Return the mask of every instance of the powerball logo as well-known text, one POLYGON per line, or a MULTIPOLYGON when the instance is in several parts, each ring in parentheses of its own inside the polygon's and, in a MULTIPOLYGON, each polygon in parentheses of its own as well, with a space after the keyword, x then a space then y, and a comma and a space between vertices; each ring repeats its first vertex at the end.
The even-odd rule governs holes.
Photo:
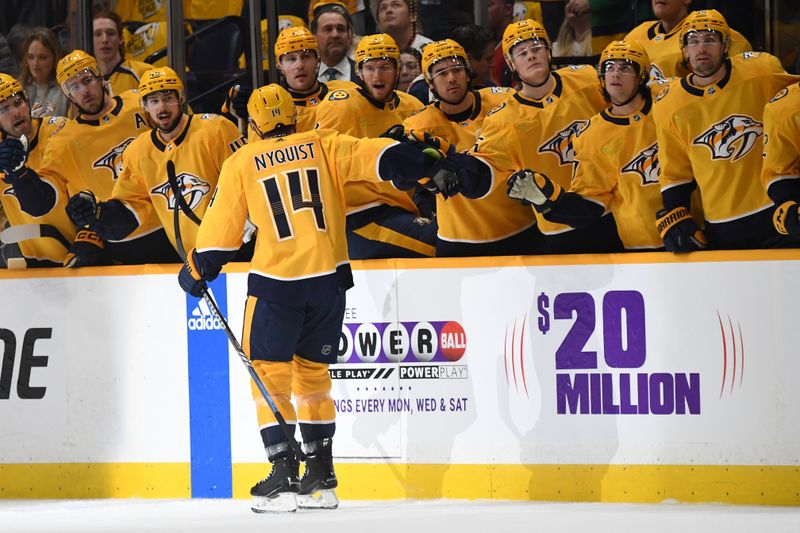
MULTIPOLYGON (((200 299, 197 304, 191 312, 191 316, 187 320, 187 326, 190 331, 199 331, 222 330, 223 328, 217 317, 216 318, 204 299, 200 299)), ((213 298, 213 292, 212 294, 209 288, 209 292, 213 298)))

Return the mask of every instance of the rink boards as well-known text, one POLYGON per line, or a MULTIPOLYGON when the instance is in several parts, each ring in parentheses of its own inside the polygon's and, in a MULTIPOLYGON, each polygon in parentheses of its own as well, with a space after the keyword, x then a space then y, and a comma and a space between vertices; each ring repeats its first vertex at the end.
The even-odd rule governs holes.
MULTIPOLYGON (((338 414, 335 447, 342 499, 461 498, 657 502, 663 500, 800 505, 800 393, 799 322, 800 250, 689 254, 645 254, 378 261, 355 263, 356 287, 350 291, 337 364, 330 367, 338 414)), ((146 497, 247 497, 250 486, 267 473, 247 373, 203 303, 182 293, 176 283, 177 266, 0 272, 4 305, 0 311, 0 498, 146 497)), ((233 264, 211 287, 236 332, 241 332, 247 266, 233 264)))

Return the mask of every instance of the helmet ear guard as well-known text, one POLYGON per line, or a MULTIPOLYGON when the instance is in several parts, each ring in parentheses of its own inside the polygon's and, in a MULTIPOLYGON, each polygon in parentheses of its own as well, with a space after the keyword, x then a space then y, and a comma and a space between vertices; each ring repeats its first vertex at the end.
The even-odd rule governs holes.
POLYGON ((249 116, 249 123, 261 138, 266 137, 276 129, 296 126, 296 109, 291 96, 287 90, 278 84, 269 84, 253 91, 248 101, 247 108, 249 116))

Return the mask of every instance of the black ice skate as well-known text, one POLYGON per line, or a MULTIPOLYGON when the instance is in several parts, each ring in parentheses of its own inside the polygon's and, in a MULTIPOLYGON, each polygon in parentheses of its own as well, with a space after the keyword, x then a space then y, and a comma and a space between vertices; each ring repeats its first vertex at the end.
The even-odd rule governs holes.
POLYGON ((297 498, 297 505, 302 509, 337 509, 338 501, 334 489, 339 485, 333 468, 332 451, 332 442, 330 438, 317 440, 304 444, 307 457, 304 474, 300 482, 300 486, 297 498))
POLYGON ((251 508, 255 513, 294 512, 297 508, 297 494, 300 485, 298 479, 299 462, 292 456, 284 456, 272 459, 272 469, 268 477, 261 481, 251 488, 252 503, 251 508))

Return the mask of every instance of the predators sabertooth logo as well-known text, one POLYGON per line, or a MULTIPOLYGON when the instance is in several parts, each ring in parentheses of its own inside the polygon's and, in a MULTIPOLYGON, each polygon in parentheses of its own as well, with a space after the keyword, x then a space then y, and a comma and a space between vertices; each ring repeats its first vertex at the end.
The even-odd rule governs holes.
POLYGON ((589 124, 589 120, 580 120, 573 122, 564 129, 560 131, 543 145, 539 147, 538 153, 550 152, 558 156, 560 164, 563 166, 573 164, 575 156, 573 142, 573 138, 587 128, 589 124))
POLYGON ((707 130, 692 141, 695 146, 704 145, 710 149, 713 160, 729 159, 732 163, 742 158, 752 149, 763 130, 763 124, 748 116, 742 115, 731 115, 707 130))
POLYGON ((114 182, 117 180, 123 169, 121 156, 126 148, 134 139, 132 136, 115 147, 95 161, 92 165, 93 169, 107 168, 112 174, 114 182))
POLYGON ((640 152, 635 158, 624 165, 621 171, 623 173, 628 172, 637 174, 641 177, 643 186, 660 183, 658 179, 660 171, 658 159, 658 146, 655 142, 654 144, 640 152))
MULTIPOLYGON (((178 184, 188 206, 193 210, 199 206, 203 199, 211 190, 210 184, 196 176, 188 173, 180 173, 176 178, 178 184)), ((151 189, 150 193, 153 195, 162 195, 166 200, 169 211, 176 209, 176 200, 169 182, 165 182, 151 189)))

